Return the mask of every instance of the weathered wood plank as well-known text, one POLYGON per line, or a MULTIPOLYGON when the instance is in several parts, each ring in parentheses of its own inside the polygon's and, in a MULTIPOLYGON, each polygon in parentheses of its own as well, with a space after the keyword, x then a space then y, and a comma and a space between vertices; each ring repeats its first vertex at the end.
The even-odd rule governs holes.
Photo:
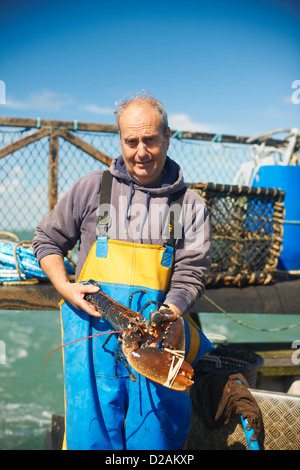
POLYGON ((291 350, 279 351, 267 351, 259 352, 259 354, 263 357, 264 361, 264 363, 263 368, 284 367, 291 367, 294 365, 292 361, 292 355, 294 351, 295 350, 289 349, 291 350))
MULTIPOLYGON (((117 126, 112 124, 107 124, 84 122, 43 119, 40 120, 27 118, 22 118, 0 117, 0 126, 17 127, 50 127, 61 128, 70 130, 74 130, 95 132, 114 133, 118 132, 117 126)), ((211 141, 215 138, 215 133, 181 131, 180 138, 204 141, 211 141)), ((247 144, 248 136, 243 136, 222 134, 222 142, 226 143, 247 144)), ((283 145, 281 140, 270 138, 266 140, 266 145, 270 146, 279 147, 283 145)), ((171 130, 171 135, 177 135, 178 130, 171 130)), ((300 148, 300 139, 297 140, 296 148, 300 148)))
POLYGON ((49 192, 48 203, 49 213, 53 209, 57 202, 58 192, 58 167, 59 137, 59 133, 58 129, 52 129, 50 136, 50 140, 49 163, 49 192))
POLYGON ((34 285, 23 284, 15 285, 4 285, 0 286, 0 310, 58 310, 58 304, 61 299, 61 297, 50 283, 41 282, 41 283, 34 285))
POLYGON ((300 365, 295 363, 293 360, 293 353, 295 352, 294 348, 289 350, 267 351, 258 352, 259 356, 260 354, 264 360, 263 366, 259 369, 259 373, 265 376, 273 376, 300 375, 300 365))
POLYGON ((112 158, 111 158, 88 143, 71 132, 67 130, 61 130, 59 135, 66 140, 78 148, 92 156, 92 157, 108 166, 110 166, 112 161, 112 158))
POLYGON ((18 140, 0 149, 0 159, 26 146, 49 135, 50 134, 50 130, 45 128, 37 131, 18 140))
POLYGON ((28 118, 20 118, 0 117, 0 126, 17 127, 30 127, 34 128, 41 127, 41 128, 46 127, 62 128, 70 130, 74 130, 75 128, 82 131, 101 132, 113 133, 117 133, 117 127, 116 125, 96 123, 90 123, 78 121, 70 121, 58 120, 42 119, 40 120, 28 118))

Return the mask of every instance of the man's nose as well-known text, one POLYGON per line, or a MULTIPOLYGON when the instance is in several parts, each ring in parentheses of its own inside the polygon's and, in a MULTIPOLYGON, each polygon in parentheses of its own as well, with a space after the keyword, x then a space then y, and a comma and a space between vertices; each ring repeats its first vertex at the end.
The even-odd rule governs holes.
POLYGON ((137 151, 138 155, 138 156, 143 157, 147 155, 147 148, 144 142, 140 141, 142 142, 139 142, 137 151))

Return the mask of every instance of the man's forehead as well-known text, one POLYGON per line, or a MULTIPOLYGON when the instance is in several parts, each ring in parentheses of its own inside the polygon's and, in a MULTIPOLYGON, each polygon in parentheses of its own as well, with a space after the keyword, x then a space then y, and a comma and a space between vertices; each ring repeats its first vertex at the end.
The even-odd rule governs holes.
POLYGON ((121 115, 119 120, 119 124, 123 131, 127 129, 137 130, 141 128, 150 130, 155 128, 158 130, 162 124, 162 120, 160 115, 157 111, 152 105, 148 103, 140 104, 136 104, 132 103, 125 109, 121 115))
POLYGON ((122 134, 124 138, 133 138, 137 135, 141 134, 144 136, 155 136, 161 133, 162 130, 160 125, 154 126, 141 123, 140 124, 134 125, 132 124, 124 125, 121 129, 122 134))

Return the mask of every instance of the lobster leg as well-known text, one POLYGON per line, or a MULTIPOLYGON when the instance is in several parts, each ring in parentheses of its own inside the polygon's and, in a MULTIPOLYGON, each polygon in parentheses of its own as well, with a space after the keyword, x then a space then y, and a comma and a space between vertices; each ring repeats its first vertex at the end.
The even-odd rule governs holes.
MULTIPOLYGON (((136 380, 136 376, 134 374, 133 375, 129 369, 128 362, 125 357, 122 351, 120 354, 120 350, 122 343, 122 339, 119 335, 116 350, 114 356, 115 373, 115 377, 118 378, 117 367, 119 359, 121 363, 125 366, 130 377, 134 382, 136 380)), ((105 348, 105 346, 114 334, 112 332, 107 338, 103 344, 101 348, 105 348)))
POLYGON ((141 293, 145 293, 147 292, 143 289, 139 289, 141 290, 134 291, 130 294, 129 299, 129 306, 130 310, 131 308, 132 301, 134 294, 141 293))
POLYGON ((163 306, 167 307, 167 305, 160 303, 162 302, 154 301, 151 300, 149 301, 139 310, 139 314, 143 314, 142 313, 149 305, 154 304, 158 306, 163 306))
POLYGON ((120 354, 120 348, 122 344, 122 340, 119 336, 118 341, 117 347, 116 349, 114 359, 115 357, 115 377, 118 378, 117 367, 119 359, 120 361, 125 367, 131 379, 131 380, 135 381, 136 380, 136 376, 129 370, 129 366, 127 361, 122 351, 120 354))
POLYGON ((119 337, 116 349, 114 358, 115 360, 115 377, 118 378, 118 374, 117 369, 119 359, 122 363, 121 355, 120 354, 120 350, 121 342, 119 337))
POLYGON ((106 339, 102 346, 102 348, 104 348, 113 335, 113 333, 109 335, 106 339))

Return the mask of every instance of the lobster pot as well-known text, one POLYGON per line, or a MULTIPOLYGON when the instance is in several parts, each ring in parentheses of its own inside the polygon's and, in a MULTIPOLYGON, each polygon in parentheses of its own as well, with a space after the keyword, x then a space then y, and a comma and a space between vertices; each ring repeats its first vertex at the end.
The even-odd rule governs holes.
POLYGON ((300 246, 299 242, 300 236, 300 206, 299 202, 300 194, 300 166, 290 166, 274 165, 272 166, 262 166, 258 171, 253 183, 256 187, 270 184, 282 189, 285 191, 285 218, 283 222, 283 248, 279 258, 278 269, 290 271, 300 270, 300 246))
POLYGON ((258 370, 264 363, 263 358, 259 355, 249 350, 231 347, 223 345, 219 345, 212 351, 203 356, 198 362, 194 368, 195 374, 195 380, 199 374, 214 372, 234 372, 241 373, 246 379, 250 388, 255 388, 256 384, 258 370))
POLYGON ((212 231, 212 264, 207 283, 207 287, 222 286, 239 286, 261 284, 267 284, 273 281, 273 274, 277 266, 282 246, 284 211, 284 191, 273 188, 256 188, 244 186, 233 186, 210 183, 197 183, 187 185, 199 193, 206 202, 210 216, 212 231))

